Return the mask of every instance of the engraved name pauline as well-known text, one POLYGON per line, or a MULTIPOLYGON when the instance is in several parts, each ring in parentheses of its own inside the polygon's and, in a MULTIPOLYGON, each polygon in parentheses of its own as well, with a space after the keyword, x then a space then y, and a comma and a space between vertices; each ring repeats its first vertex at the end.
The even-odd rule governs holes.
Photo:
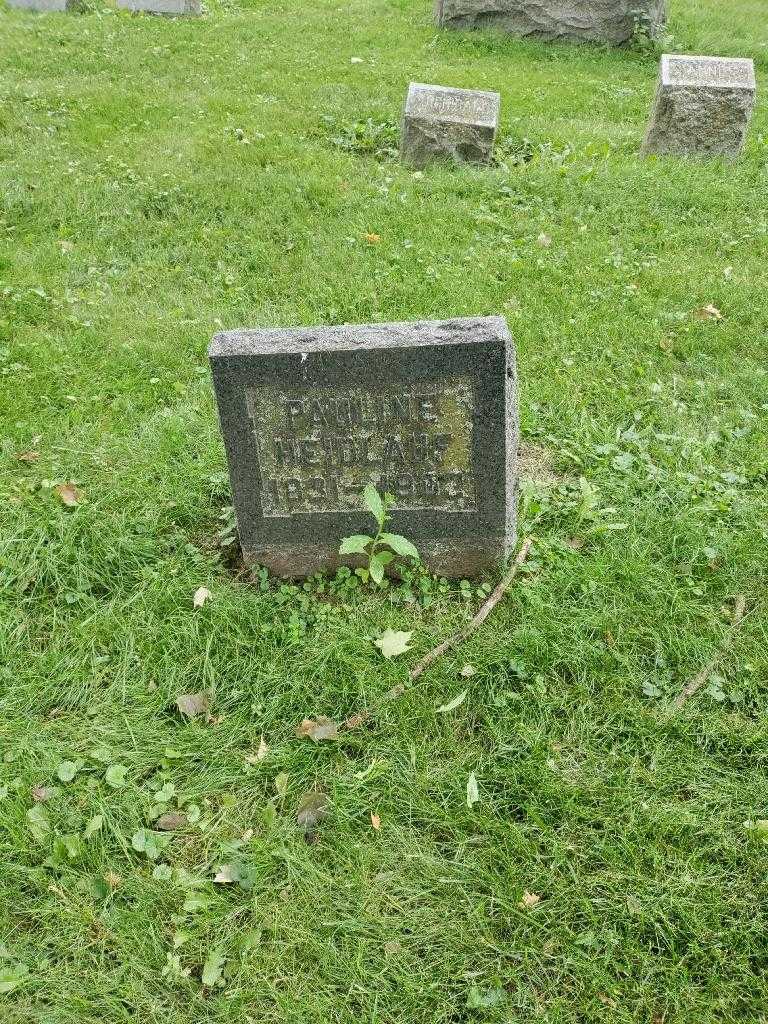
POLYGON ((362 489, 370 481, 395 496, 395 508, 469 512, 477 508, 472 462, 474 398, 472 379, 459 376, 409 385, 315 386, 311 387, 259 386, 246 389, 246 405, 258 458, 260 497, 263 517, 286 517, 303 513, 350 511, 360 509, 362 489))

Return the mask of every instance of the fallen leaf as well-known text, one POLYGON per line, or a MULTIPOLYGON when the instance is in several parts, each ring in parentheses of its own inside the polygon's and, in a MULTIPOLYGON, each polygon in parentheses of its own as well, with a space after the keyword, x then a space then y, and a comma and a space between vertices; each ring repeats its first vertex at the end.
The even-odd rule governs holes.
POLYGON ((220 949, 216 948, 210 952, 203 966, 201 978, 203 986, 207 987, 211 987, 215 986, 221 977, 226 959, 220 949))
POLYGON ((182 812, 169 812, 160 816, 155 823, 155 827, 162 831, 175 831, 186 826, 188 823, 187 815, 182 812))
POLYGON ((313 719, 304 719, 296 729, 296 735, 301 738, 307 737, 311 739, 315 742, 319 742, 325 740, 334 740, 338 738, 338 726, 333 720, 324 716, 320 715, 313 719))
POLYGON ((354 56, 350 58, 350 63, 353 64, 359 64, 364 63, 364 59, 354 56))
POLYGON ((699 319, 706 320, 711 320, 718 321, 723 319, 723 315, 719 309, 712 304, 708 304, 699 309, 695 312, 695 316, 699 319))
POLYGON ((476 674, 476 670, 474 666, 470 664, 464 665, 459 674, 464 678, 468 678, 476 674))
POLYGON ((55 787, 39 786, 33 786, 31 792, 34 801, 40 803, 47 802, 54 795, 56 791, 55 787))
POLYGON ((275 778, 274 783, 275 789, 278 795, 281 799, 285 799, 288 789, 289 777, 287 773, 282 772, 275 778))
POLYGON ((297 824, 309 835, 320 822, 327 816, 330 804, 327 794, 317 791, 309 791, 303 796, 297 811, 297 824))
POLYGON ((197 692, 199 693, 183 694, 177 697, 176 704, 181 714, 189 718, 193 718, 208 711, 209 707, 209 700, 207 695, 203 692, 197 692))
POLYGON ((371 812, 370 817, 371 821, 371 825, 374 830, 379 831, 381 827, 381 820, 379 815, 371 812))
POLYGON ((404 653, 410 649, 410 642, 413 632, 397 631, 387 629, 374 641, 384 658, 390 659, 404 653))
POLYGON ((522 908, 530 909, 536 906, 542 898, 538 895, 525 890, 523 895, 518 905, 522 908))
POLYGON ((251 764, 255 764, 263 760, 266 756, 269 749, 262 734, 257 751, 246 756, 246 763, 251 764))
POLYGON ((370 718, 370 712, 364 711, 356 714, 347 719, 342 725, 348 730, 353 730, 360 727, 362 725, 370 718))
POLYGON ((53 490, 58 496, 64 505, 69 507, 73 507, 78 505, 81 499, 81 495, 76 487, 72 482, 55 486, 53 490))
POLYGON ((74 247, 74 243, 68 240, 59 240, 58 244, 62 252, 69 252, 73 251, 74 247))
POLYGON ((473 771, 468 778, 466 788, 466 794, 467 806, 471 809, 475 803, 479 801, 480 798, 478 785, 476 777, 473 771))
POLYGON ((196 609, 201 608, 212 596, 211 591, 202 585, 195 592, 193 596, 193 608, 196 609))
POLYGON ((364 237, 368 244, 376 244, 380 242, 381 238, 380 234, 372 233, 366 233, 364 237))
POLYGON ((402 948, 401 943, 396 940, 390 940, 385 943, 383 948, 386 955, 389 956, 394 955, 399 952, 402 948))
POLYGON ((235 865, 231 864, 222 864, 214 877, 214 883, 225 884, 231 884, 237 881, 239 874, 235 865))
POLYGON ((451 712, 461 705, 466 700, 468 693, 466 689, 446 704, 439 706, 436 710, 443 713, 451 712))
POLYGON ((30 464, 38 461, 40 457, 38 452, 34 451, 26 451, 15 454, 15 457, 17 461, 25 462, 30 464))
POLYGON ((537 244, 542 247, 550 247, 552 243, 552 237, 542 231, 537 238, 537 244))
POLYGON ((122 877, 118 874, 112 871, 105 872, 104 878, 108 885, 113 889, 119 886, 122 882, 122 877))

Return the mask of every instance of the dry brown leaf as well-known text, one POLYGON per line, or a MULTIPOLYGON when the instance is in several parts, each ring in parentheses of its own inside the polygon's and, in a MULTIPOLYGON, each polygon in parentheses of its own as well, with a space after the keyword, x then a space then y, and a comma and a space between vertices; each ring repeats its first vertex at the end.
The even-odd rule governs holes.
POLYGON ((530 909, 536 906, 542 898, 538 895, 525 890, 523 896, 518 905, 523 908, 530 909))
POLYGON ((110 887, 114 889, 122 883, 122 877, 118 874, 111 871, 105 872, 104 878, 107 883, 110 887))
POLYGON ((376 244, 380 242, 381 238, 380 234, 372 233, 366 233, 364 237, 368 244, 376 244))
POLYGON ((719 309, 712 304, 708 304, 699 309, 695 313, 696 317, 703 320, 711 320, 718 321, 723 319, 723 315, 719 309))
POLYGON ((370 714, 367 710, 356 714, 347 719, 342 725, 348 730, 353 730, 359 727, 369 720, 370 714))
POLYGON ((552 237, 542 231, 537 238, 537 244, 542 247, 549 248, 552 244, 552 237))
POLYGON ((207 713, 209 709, 209 700, 207 695, 203 692, 198 693, 184 694, 178 696, 176 700, 177 707, 181 714, 189 718, 193 718, 201 714, 207 713))
POLYGON ((316 742, 327 740, 334 740, 338 738, 338 726, 333 720, 325 716, 320 715, 313 719, 304 719, 296 729, 296 734, 299 738, 303 738, 307 737, 316 742))
POLYGON ((187 815, 182 812, 169 812, 160 816, 155 823, 155 827, 162 831, 175 831, 186 826, 188 822, 187 815))
POLYGON ((197 609, 202 607, 212 596, 211 591, 202 585, 195 592, 193 596, 193 608, 197 609))
POLYGON ((379 831, 381 827, 381 820, 379 815, 371 812, 370 817, 371 821, 371 825, 374 830, 379 831))
POLYGON ((470 664, 465 664, 459 673, 462 678, 468 678, 476 674, 476 670, 474 666, 470 664))
POLYGON ((40 456, 38 452, 29 450, 31 451, 20 452, 16 454, 15 457, 17 461, 25 462, 31 464, 36 462, 39 460, 40 456))
POLYGON ((51 799, 55 792, 55 787, 41 786, 34 786, 31 791, 32 796, 35 802, 42 803, 46 802, 51 799))
POLYGON ((81 500, 81 496, 76 486, 72 482, 64 484, 60 484, 52 488, 64 505, 70 507, 77 506, 81 500))

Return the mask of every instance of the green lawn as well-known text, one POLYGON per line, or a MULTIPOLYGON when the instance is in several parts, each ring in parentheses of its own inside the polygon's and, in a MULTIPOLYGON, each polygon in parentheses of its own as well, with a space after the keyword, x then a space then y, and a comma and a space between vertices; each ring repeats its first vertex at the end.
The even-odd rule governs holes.
MULTIPOLYGON (((79 17, 0 10, 0 1016, 8 1024, 311 1024, 503 1022, 688 1024, 767 1021, 768 915, 768 786, 766 560, 768 389, 768 105, 759 101, 744 158, 734 165, 636 158, 657 77, 658 52, 527 44, 493 35, 437 33, 426 0, 315 0, 309 3, 227 1, 186 22, 127 16, 95 5, 79 17), (303 592, 233 574, 214 542, 229 495, 205 352, 219 327, 357 322, 503 313, 518 343, 523 433, 535 477, 525 486, 519 531, 536 539, 522 578, 478 635, 394 699, 385 698, 419 655, 463 622, 479 600, 437 583, 414 605, 398 591, 303 592), (502 92, 498 167, 413 173, 390 155, 409 79, 502 92), (295 734, 302 718, 325 714, 339 722, 372 705, 371 719, 319 745, 295 734), (330 811, 307 843, 295 818, 304 793, 326 792, 330 811), (413 651, 386 663, 371 641, 386 627, 413 631, 413 651), (185 722, 174 708, 178 694, 208 691, 212 715, 185 722), (674 696, 722 649, 716 671, 679 712, 674 696), (183 806, 188 822, 176 832, 152 832, 154 815, 183 806), (749 613, 736 633, 728 622, 740 594, 749 613), (74 482, 81 501, 68 508, 56 486, 74 482), (467 807, 469 774, 475 773, 480 800, 467 807), (191 596, 203 585, 213 597, 196 611, 191 596), (226 863, 241 882, 212 881, 226 863), (722 319, 695 314, 713 304, 722 319)), ((768 88, 765 0, 672 0, 669 50, 755 57, 760 89, 768 88)))

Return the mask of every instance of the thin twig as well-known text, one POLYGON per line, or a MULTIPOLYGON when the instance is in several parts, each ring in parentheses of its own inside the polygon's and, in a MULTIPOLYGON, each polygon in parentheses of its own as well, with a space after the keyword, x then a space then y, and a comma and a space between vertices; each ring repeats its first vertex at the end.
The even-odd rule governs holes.
POLYGON ((735 600, 731 623, 728 633, 718 654, 709 662, 689 681, 678 695, 672 705, 671 711, 677 711, 685 704, 687 700, 702 688, 717 667, 723 655, 731 645, 735 635, 744 621, 746 610, 746 601, 743 595, 738 595, 735 600))
POLYGON ((521 566, 527 557, 533 542, 532 538, 528 537, 523 543, 512 564, 495 588, 472 619, 459 631, 446 639, 430 651, 410 670, 409 677, 411 681, 416 679, 441 656, 464 641, 479 628, 509 588, 516 577, 521 566))

